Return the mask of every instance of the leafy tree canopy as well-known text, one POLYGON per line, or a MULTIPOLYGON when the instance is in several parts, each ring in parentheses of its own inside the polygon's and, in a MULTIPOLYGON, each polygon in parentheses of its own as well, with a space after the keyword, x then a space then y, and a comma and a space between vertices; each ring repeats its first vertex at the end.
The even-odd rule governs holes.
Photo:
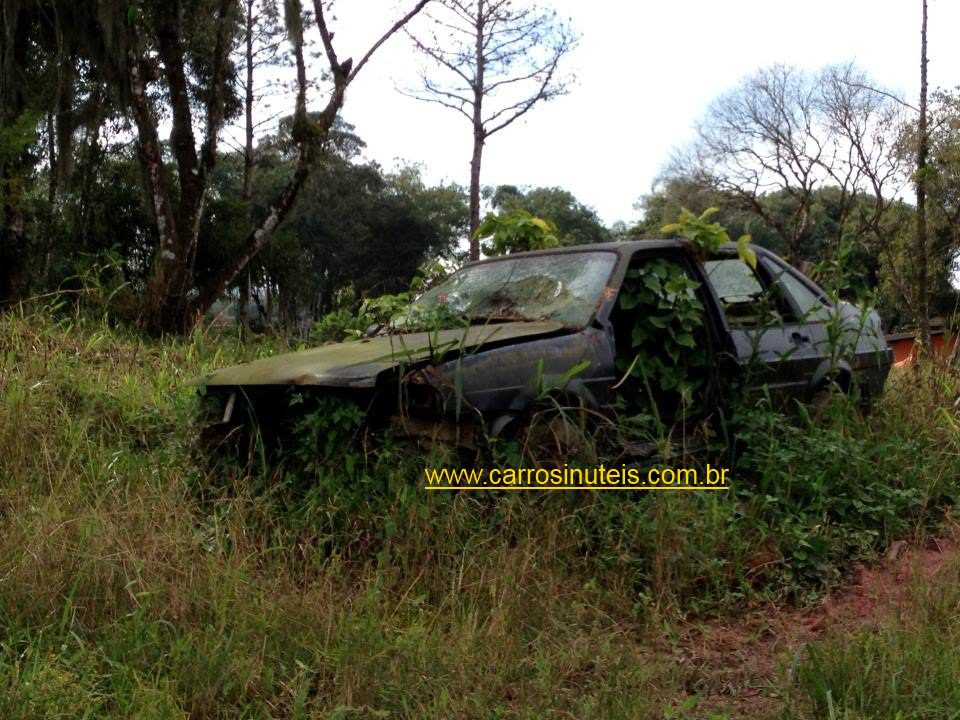
POLYGON ((574 245, 609 241, 613 239, 610 232, 602 223, 594 210, 581 202, 570 192, 558 187, 540 187, 524 190, 512 185, 502 185, 488 191, 493 208, 502 213, 509 213, 519 210, 525 211, 532 216, 548 220, 556 226, 557 237, 561 245, 574 245))

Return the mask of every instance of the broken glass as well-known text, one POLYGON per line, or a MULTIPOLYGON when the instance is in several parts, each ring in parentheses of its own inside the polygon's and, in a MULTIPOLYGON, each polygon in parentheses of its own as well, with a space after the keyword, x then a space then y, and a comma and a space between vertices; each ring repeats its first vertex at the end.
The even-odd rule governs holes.
POLYGON ((583 327, 588 323, 598 305, 617 259, 616 253, 607 251, 539 255, 500 259, 468 266, 427 292, 416 301, 415 308, 421 312, 444 307, 451 314, 466 317, 472 322, 488 322, 552 320, 569 327, 583 327))

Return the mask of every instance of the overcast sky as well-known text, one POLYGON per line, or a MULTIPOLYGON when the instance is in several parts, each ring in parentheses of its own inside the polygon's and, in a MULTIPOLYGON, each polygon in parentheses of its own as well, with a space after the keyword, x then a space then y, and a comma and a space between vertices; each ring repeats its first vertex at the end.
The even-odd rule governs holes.
MULTIPOLYGON (((691 139, 693 125, 711 99, 753 70, 779 62, 815 69, 826 64, 853 60, 879 83, 915 99, 918 92, 920 0, 631 0, 542 0, 563 15, 583 38, 565 65, 578 79, 568 95, 537 108, 516 124, 491 138, 485 149, 482 180, 485 185, 563 186, 596 210, 605 223, 639 218, 632 205, 649 188, 672 148, 691 139)), ((422 163, 429 181, 448 180, 466 185, 469 179, 470 127, 466 119, 451 110, 403 97, 394 86, 415 83, 418 64, 405 37, 397 35, 368 65, 349 89, 343 116, 368 144, 366 156, 390 169, 399 160, 422 163)), ((930 0, 929 71, 931 87, 960 85, 960 0, 930 0)), ((400 0, 340 0, 337 8, 336 43, 340 56, 358 58, 371 39, 396 18, 400 0)))

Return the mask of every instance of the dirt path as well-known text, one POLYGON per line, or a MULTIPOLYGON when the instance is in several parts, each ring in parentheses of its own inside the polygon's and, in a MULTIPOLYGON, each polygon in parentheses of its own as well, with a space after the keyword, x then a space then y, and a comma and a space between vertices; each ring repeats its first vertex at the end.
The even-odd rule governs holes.
POLYGON ((960 557, 960 532, 954 531, 947 536, 930 539, 921 548, 902 541, 895 542, 885 558, 874 566, 856 568, 851 582, 827 597, 814 608, 799 610, 772 605, 729 623, 715 622, 684 628, 669 651, 689 678, 687 691, 700 697, 698 712, 727 712, 734 718, 769 718, 782 706, 777 688, 782 685, 783 667, 789 668, 799 660, 804 645, 829 633, 851 634, 894 616, 908 605, 911 583, 918 578, 931 579, 951 560, 960 557))

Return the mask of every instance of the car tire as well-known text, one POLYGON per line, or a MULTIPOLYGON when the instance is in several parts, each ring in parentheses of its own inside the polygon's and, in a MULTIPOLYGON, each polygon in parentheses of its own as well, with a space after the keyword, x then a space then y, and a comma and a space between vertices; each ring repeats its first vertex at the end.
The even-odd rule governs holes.
POLYGON ((561 467, 575 459, 596 461, 596 434, 598 427, 598 419, 595 413, 586 408, 579 398, 563 396, 539 401, 532 406, 518 419, 514 436, 520 445, 522 457, 536 466, 561 467))
POLYGON ((807 411, 812 421, 819 426, 824 424, 832 411, 839 395, 849 400, 852 383, 847 373, 839 373, 831 378, 824 380, 814 391, 811 397, 806 404, 807 411))

